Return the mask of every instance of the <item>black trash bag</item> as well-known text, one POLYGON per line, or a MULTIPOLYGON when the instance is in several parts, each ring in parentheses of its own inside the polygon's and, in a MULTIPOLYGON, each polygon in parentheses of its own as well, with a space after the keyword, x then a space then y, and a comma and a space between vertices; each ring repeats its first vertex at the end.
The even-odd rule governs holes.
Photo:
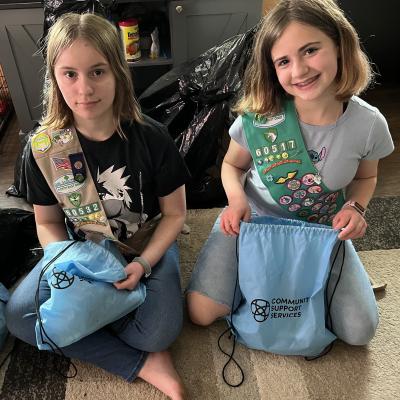
POLYGON ((43 33, 40 42, 43 56, 45 57, 45 52, 44 45, 48 30, 55 23, 59 16, 69 12, 82 13, 95 13, 103 16, 108 19, 110 19, 111 11, 117 0, 89 0, 85 1, 59 0, 42 0, 42 4, 44 11, 44 16, 43 33))
POLYGON ((10 288, 24 273, 31 270, 37 263, 44 254, 40 246, 36 232, 36 226, 33 212, 23 210, 16 208, 9 208, 7 209, 0 209, 0 250, 1 256, 0 281, 6 288, 10 288))
POLYGON ((185 160, 192 175, 192 180, 187 186, 187 198, 189 207, 209 207, 226 204, 226 200, 220 178, 220 170, 222 159, 227 149, 227 132, 235 117, 230 113, 230 109, 242 85, 243 77, 252 49, 254 36, 259 27, 257 26, 247 32, 228 39, 220 45, 211 48, 194 60, 186 62, 174 68, 155 82, 140 96, 139 100, 144 113, 148 115, 167 126, 170 133, 185 160))
POLYGON ((14 169, 14 183, 6 190, 6 194, 16 197, 25 198, 26 200, 27 194, 27 184, 25 176, 25 164, 26 160, 29 156, 31 150, 30 137, 35 133, 35 129, 27 133, 20 132, 20 136, 21 148, 17 156, 17 157, 14 169))

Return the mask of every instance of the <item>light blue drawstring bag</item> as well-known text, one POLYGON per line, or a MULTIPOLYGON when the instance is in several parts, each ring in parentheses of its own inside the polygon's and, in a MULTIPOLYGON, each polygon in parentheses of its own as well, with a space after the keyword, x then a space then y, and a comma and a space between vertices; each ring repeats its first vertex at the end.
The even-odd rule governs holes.
MULTIPOLYGON (((238 282, 243 299, 239 306, 228 320, 238 341, 249 347, 283 355, 301 355, 311 357, 319 355, 337 337, 326 327, 327 309, 326 289, 331 269, 331 254, 337 240, 337 232, 330 227, 294 220, 266 217, 257 217, 248 222, 241 223, 238 247, 239 255, 238 282)), ((342 257, 335 257, 336 262, 341 262, 342 257)))
MULTIPOLYGON (((47 280, 51 291, 50 298, 41 305, 37 314, 38 319, 35 328, 37 344, 40 350, 48 350, 69 345, 126 315, 143 303, 146 295, 145 285, 141 283, 132 291, 116 289, 111 283, 127 278, 124 269, 126 262, 111 241, 106 240, 99 244, 89 241, 82 242, 64 241, 52 243, 45 248, 44 256, 40 262, 42 266, 43 279, 47 280)), ((36 297, 37 304, 39 296, 37 292, 36 297)))
POLYGON ((5 286, 1 283, 0 284, 0 350, 1 350, 5 343, 8 333, 7 325, 6 324, 5 313, 6 303, 8 302, 9 298, 9 293, 5 286))

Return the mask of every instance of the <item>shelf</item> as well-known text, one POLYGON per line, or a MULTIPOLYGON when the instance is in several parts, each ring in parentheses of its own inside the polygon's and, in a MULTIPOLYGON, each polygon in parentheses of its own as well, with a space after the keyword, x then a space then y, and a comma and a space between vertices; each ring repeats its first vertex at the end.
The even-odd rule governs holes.
POLYGON ((160 57, 156 59, 152 59, 148 57, 144 56, 145 57, 142 56, 139 60, 131 62, 132 61, 128 61, 128 64, 130 68, 140 67, 149 66, 171 65, 173 64, 173 62, 172 58, 162 57, 160 57))

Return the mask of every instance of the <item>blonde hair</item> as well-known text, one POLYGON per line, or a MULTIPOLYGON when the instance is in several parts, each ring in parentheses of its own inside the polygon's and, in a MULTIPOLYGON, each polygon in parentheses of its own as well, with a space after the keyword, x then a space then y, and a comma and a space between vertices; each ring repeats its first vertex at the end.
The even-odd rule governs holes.
POLYGON ((44 114, 41 123, 44 127, 52 129, 61 129, 73 124, 73 116, 71 110, 66 103, 57 84, 54 72, 54 67, 61 52, 72 45, 74 41, 80 38, 87 40, 100 53, 105 57, 109 64, 116 81, 116 94, 113 104, 113 116, 115 125, 120 136, 125 138, 120 121, 124 119, 143 123, 143 116, 135 96, 129 67, 124 57, 119 34, 116 28, 103 17, 88 13, 84 14, 67 13, 60 17, 50 29, 46 38, 46 72, 43 96, 44 114))
POLYGON ((346 101, 353 95, 358 94, 368 87, 373 77, 371 66, 367 57, 360 47, 358 34, 334 0, 281 0, 262 20, 254 42, 252 55, 245 73, 243 86, 238 100, 233 109, 237 113, 251 112, 266 114, 275 113, 281 111, 281 100, 288 96, 279 83, 271 57, 271 50, 274 44, 280 37, 287 26, 293 21, 315 27, 331 38, 338 48, 338 72, 336 78, 336 98, 341 101, 346 101))

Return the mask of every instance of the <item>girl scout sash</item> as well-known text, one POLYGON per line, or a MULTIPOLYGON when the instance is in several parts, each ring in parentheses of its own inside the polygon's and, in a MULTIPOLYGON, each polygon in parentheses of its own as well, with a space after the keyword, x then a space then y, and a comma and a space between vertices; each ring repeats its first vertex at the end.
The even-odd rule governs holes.
POLYGON ((334 215, 340 210, 344 203, 343 190, 332 191, 324 185, 318 171, 310 159, 302 136, 293 101, 286 101, 283 112, 267 117, 259 114, 245 113, 242 117, 244 131, 254 164, 263 183, 269 191, 273 199, 285 210, 292 214, 291 218, 300 219, 310 222, 331 225, 334 215))
POLYGON ((141 227, 133 236, 122 243, 114 236, 91 175, 74 127, 54 131, 42 130, 36 133, 31 139, 32 152, 38 166, 68 219, 73 223, 76 232, 83 232, 86 238, 98 242, 105 238, 115 241, 122 250, 127 253, 140 254, 150 239, 158 223, 158 217, 145 223, 141 227))

